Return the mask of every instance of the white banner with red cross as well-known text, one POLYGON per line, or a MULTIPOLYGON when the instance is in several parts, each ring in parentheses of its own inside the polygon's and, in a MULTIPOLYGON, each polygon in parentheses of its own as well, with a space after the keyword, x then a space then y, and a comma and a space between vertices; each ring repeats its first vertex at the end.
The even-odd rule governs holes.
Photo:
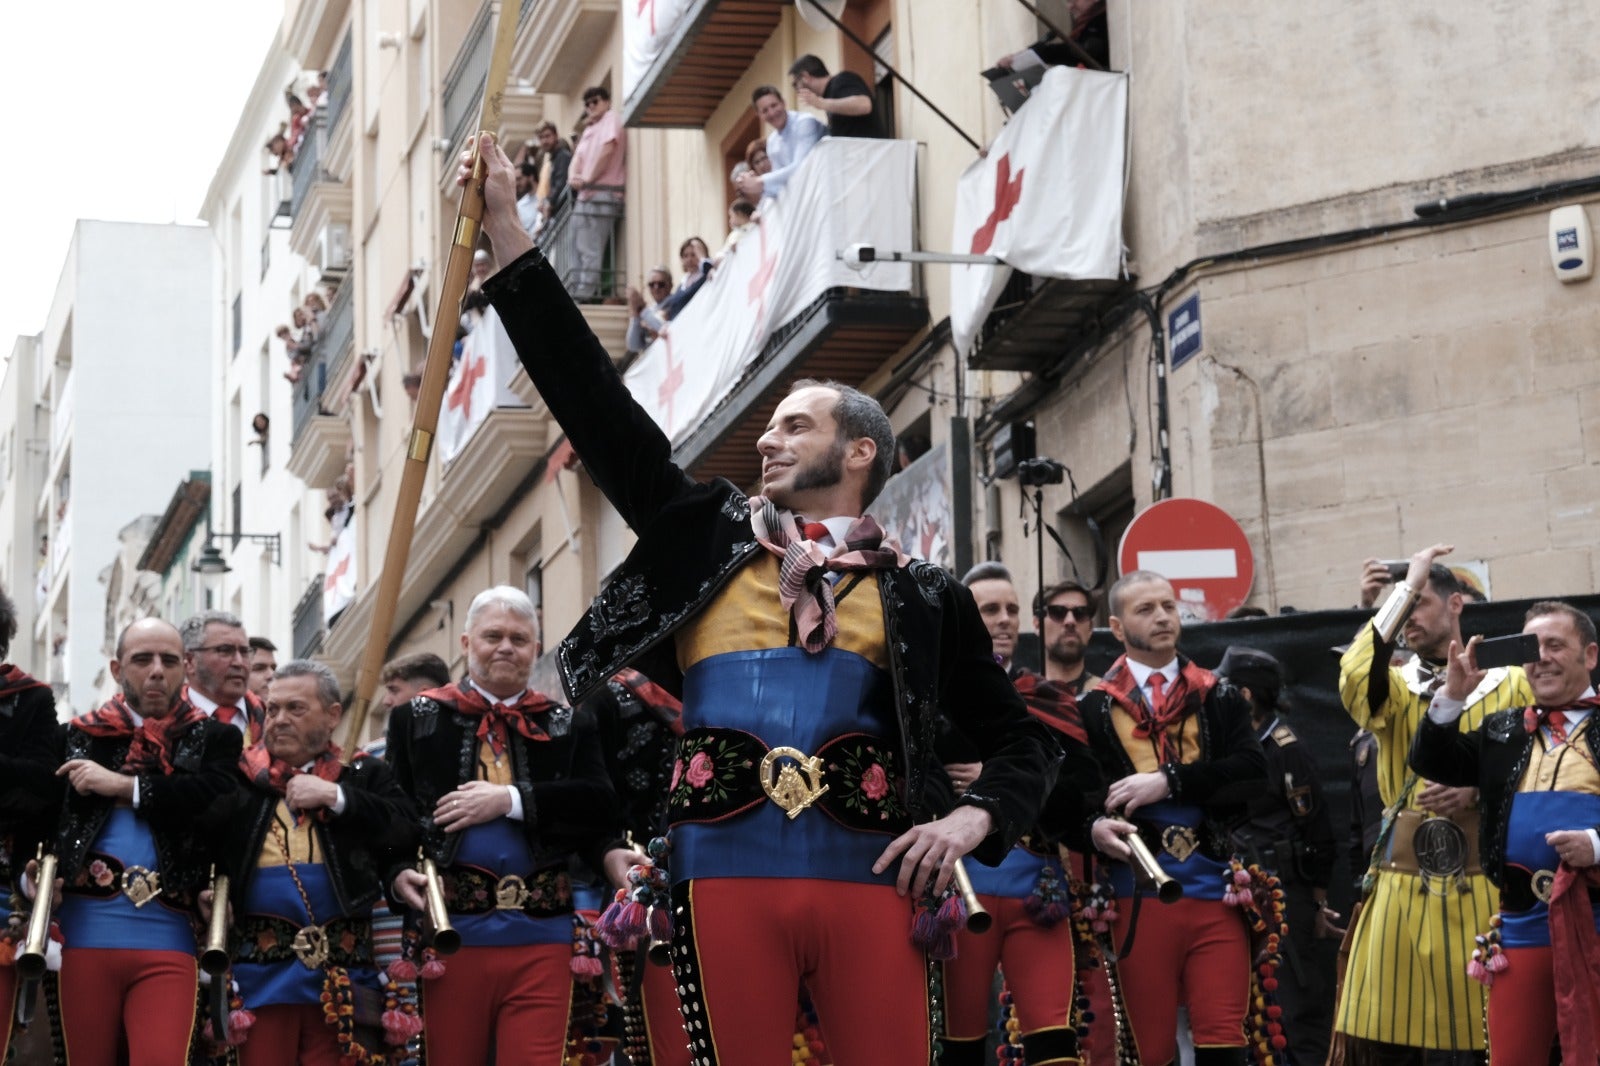
POLYGON ((439 417, 437 443, 441 463, 447 465, 463 450, 493 408, 500 407, 526 407, 511 389, 510 384, 519 366, 515 351, 495 309, 490 306, 466 313, 473 328, 461 341, 461 352, 452 367, 439 417))
POLYGON ((691 5, 691 0, 621 0, 624 51, 621 82, 622 94, 619 104, 629 98, 672 39, 686 11, 691 5))
POLYGON ((352 515, 334 539, 328 553, 323 592, 323 619, 325 624, 354 601, 357 589, 357 579, 355 561, 356 536, 355 529, 356 518, 352 515))
POLYGON ((1116 280, 1123 270, 1122 222, 1126 145, 1127 75, 1056 66, 1049 70, 1024 105, 1011 118, 984 157, 971 164, 959 180, 951 246, 952 252, 997 256, 1002 265, 967 265, 951 267, 950 312, 953 343, 957 352, 966 355, 1014 269, 1042 278, 1116 280))
POLYGON ((845 287, 883 291, 910 291, 913 276, 908 263, 878 262, 857 270, 846 267, 837 254, 851 244, 864 242, 889 251, 912 248, 916 144, 908 141, 824 137, 802 163, 779 197, 762 200, 755 227, 728 253, 696 295, 629 369, 625 380, 634 397, 675 443, 704 420, 760 355, 770 336, 830 288, 845 287))

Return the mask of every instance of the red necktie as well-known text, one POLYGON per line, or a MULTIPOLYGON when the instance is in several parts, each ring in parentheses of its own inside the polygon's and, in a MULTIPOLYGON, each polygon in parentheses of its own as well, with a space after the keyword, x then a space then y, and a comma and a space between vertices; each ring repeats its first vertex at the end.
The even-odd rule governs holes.
POLYGON ((830 536, 829 530, 825 524, 818 522, 808 522, 802 524, 802 533, 806 539, 819 543, 830 536))
POLYGON ((1163 674, 1159 672, 1151 673, 1149 680, 1151 713, 1153 717, 1158 717, 1165 711, 1165 687, 1168 681, 1163 674))
POLYGON ((234 725, 238 722, 240 715, 238 708, 231 706, 218 706, 215 712, 214 717, 219 721, 226 725, 234 725))
POLYGON ((1554 746, 1558 746, 1567 742, 1567 734, 1565 729, 1566 721, 1566 715, 1562 710, 1550 711, 1546 719, 1546 724, 1550 730, 1554 746))

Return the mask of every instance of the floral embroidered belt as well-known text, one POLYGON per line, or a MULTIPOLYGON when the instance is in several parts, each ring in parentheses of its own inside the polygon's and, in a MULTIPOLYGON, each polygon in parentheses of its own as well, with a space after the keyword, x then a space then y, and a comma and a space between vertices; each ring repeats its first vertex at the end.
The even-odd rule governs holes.
POLYGON ((744 813, 770 800, 794 819, 814 805, 845 828, 898 834, 912 825, 906 807, 899 755, 883 738, 863 733, 849 733, 830 739, 811 755, 788 746, 771 747, 750 732, 710 727, 687 730, 681 739, 669 794, 669 824, 718 822, 744 813))
POLYGON ((324 923, 304 926, 282 918, 263 915, 248 915, 237 922, 237 941, 233 954, 234 962, 265 965, 297 960, 310 969, 320 969, 327 965, 350 968, 374 967, 371 918, 341 917, 324 923))
POLYGON ((477 915, 498 911, 519 911, 533 917, 551 917, 569 914, 573 911, 573 898, 569 875, 562 869, 547 869, 525 878, 514 875, 499 876, 478 867, 458 865, 441 870, 441 881, 447 909, 452 914, 477 915))
POLYGON ((159 872, 138 865, 126 866, 113 856, 90 851, 70 882, 64 885, 63 892, 103 899, 123 894, 137 907, 142 907, 162 893, 159 872))

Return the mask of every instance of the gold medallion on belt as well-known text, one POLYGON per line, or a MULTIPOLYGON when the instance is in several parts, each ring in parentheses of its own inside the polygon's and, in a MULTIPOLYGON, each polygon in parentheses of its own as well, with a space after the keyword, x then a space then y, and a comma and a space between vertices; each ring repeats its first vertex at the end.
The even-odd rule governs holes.
POLYGON ((291 949, 301 964, 310 970, 320 970, 328 961, 331 948, 325 931, 320 925, 312 924, 297 930, 291 944, 291 949))
POLYGON ((784 810, 792 820, 828 791, 828 785, 822 782, 823 771, 821 756, 808 756, 793 747, 781 746, 770 749, 761 761, 758 778, 767 797, 784 810), (780 767, 779 760, 787 760, 780 767))
POLYGON ((141 908, 161 894, 161 889, 159 873, 141 866, 134 865, 125 868, 121 874, 120 885, 122 892, 136 908, 141 908))

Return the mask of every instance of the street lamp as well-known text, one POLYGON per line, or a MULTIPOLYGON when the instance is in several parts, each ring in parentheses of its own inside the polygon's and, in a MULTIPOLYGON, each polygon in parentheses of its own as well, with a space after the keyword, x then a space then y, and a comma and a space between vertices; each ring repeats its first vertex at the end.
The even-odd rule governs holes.
MULTIPOLYGON (((191 565, 191 569, 199 574, 209 602, 219 602, 222 589, 223 577, 231 568, 217 546, 208 520, 205 542, 199 555, 191 565)), ((267 545, 271 550, 272 565, 281 565, 281 534, 223 533, 219 536, 253 541, 267 545)))

